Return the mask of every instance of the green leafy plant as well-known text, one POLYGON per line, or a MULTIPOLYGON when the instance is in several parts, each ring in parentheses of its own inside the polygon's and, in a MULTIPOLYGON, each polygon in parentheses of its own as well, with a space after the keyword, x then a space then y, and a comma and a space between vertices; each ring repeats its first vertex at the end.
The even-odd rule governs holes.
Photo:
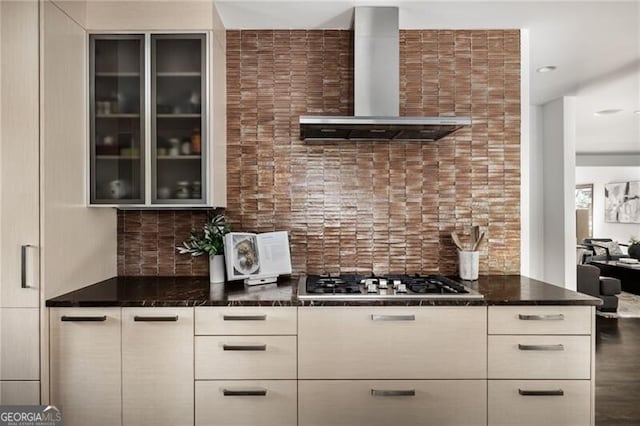
POLYGON ((189 238, 176 248, 180 254, 189 254, 194 257, 206 254, 212 256, 223 253, 224 246, 223 243, 224 235, 230 232, 230 228, 226 224, 226 220, 225 216, 221 214, 217 214, 203 225, 203 234, 199 235, 195 230, 192 230, 189 238))

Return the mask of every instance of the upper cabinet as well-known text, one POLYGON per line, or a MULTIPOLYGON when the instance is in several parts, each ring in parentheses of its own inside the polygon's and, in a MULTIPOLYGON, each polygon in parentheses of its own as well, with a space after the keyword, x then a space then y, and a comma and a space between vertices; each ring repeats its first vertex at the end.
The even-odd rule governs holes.
POLYGON ((224 181, 214 179, 225 167, 224 151, 216 153, 211 142, 211 128, 225 123, 212 122, 209 108, 211 95, 225 95, 210 92, 209 33, 146 33, 142 34, 90 34, 90 201, 92 205, 118 206, 132 208, 171 208, 220 206, 220 191, 224 191, 224 181))

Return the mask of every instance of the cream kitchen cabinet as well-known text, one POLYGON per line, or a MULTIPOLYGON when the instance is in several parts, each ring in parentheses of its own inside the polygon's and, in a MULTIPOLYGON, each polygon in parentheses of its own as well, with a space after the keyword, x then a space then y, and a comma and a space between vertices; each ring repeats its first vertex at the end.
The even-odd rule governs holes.
POLYGON ((594 385, 595 344, 594 337, 594 307, 588 306, 490 306, 488 312, 488 425, 495 425, 593 425, 595 396, 594 385))
POLYGON ((297 358, 296 317, 297 307, 196 307, 195 312, 195 367, 196 371, 195 396, 196 426, 221 425, 246 426, 258 424, 278 426, 295 426, 297 422, 297 358))
POLYGON ((300 380, 299 385, 299 425, 304 426, 346 425, 353 426, 413 426, 418 425, 449 426, 479 426, 486 425, 487 396, 486 381, 482 380, 300 380))
POLYGON ((194 419, 194 349, 193 308, 122 308, 122 381, 123 425, 128 426, 148 425, 161 426, 193 425, 194 419))
POLYGON ((538 426, 542 425, 583 426, 593 424, 593 420, 591 416, 592 390, 590 381, 584 380, 488 380, 488 415, 489 425, 512 426, 538 426))
POLYGON ((297 422, 296 406, 297 402, 297 385, 295 380, 255 380, 207 381, 199 380, 195 382, 196 402, 196 425, 229 426, 295 426, 297 422))
POLYGON ((82 426, 87 424, 111 426, 120 425, 193 425, 193 308, 51 308, 50 313, 51 403, 63 406, 65 424, 82 426))
POLYGON ((50 399, 52 404, 64 407, 64 425, 74 426, 95 425, 113 426, 121 424, 122 409, 121 404, 121 308, 51 308, 50 314, 50 399))
POLYGON ((39 258, 40 236, 39 129, 39 2, 0 2, 0 236, 0 342, 0 404, 38 404, 40 400, 39 314, 40 290, 39 258))
POLYGON ((249 306, 247 307, 195 307, 195 335, 297 335, 297 307, 255 307, 249 306))
POLYGON ((355 306, 351 307, 299 307, 298 312, 299 426, 338 424, 354 426, 401 425, 486 425, 486 336, 486 307, 379 307, 355 306))
POLYGON ((356 307, 301 307, 298 311, 298 357, 299 379, 486 379, 486 307, 356 307))

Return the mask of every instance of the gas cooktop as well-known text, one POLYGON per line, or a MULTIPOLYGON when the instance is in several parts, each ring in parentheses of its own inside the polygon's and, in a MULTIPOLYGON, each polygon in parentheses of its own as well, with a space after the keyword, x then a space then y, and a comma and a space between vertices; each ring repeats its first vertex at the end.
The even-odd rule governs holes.
POLYGON ((364 299, 369 300, 427 299, 482 299, 483 295, 463 284, 450 278, 439 275, 392 275, 370 276, 350 274, 342 274, 340 275, 309 275, 301 278, 298 287, 298 298, 304 300, 344 300, 355 301, 364 299))

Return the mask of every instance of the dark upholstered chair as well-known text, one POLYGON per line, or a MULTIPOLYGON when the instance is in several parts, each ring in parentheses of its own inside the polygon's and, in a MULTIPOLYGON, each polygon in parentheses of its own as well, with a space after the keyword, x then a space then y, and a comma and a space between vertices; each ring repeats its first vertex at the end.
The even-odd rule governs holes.
POLYGON ((621 283, 619 279, 607 277, 600 277, 600 269, 592 265, 577 265, 577 291, 602 299, 603 303, 598 309, 604 312, 617 312, 618 300, 617 294, 621 293, 621 283))
MULTIPOLYGON (((612 239, 608 238, 591 238, 583 240, 583 245, 594 254, 590 259, 592 261, 597 261, 620 260, 618 259, 623 258, 630 257, 627 255, 620 255, 610 254, 609 249, 601 244, 604 243, 609 243, 613 241, 612 239), (594 246, 599 247, 605 250, 606 254, 597 255, 594 246)), ((629 246, 625 244, 619 243, 617 244, 621 246, 627 247, 629 246)))

